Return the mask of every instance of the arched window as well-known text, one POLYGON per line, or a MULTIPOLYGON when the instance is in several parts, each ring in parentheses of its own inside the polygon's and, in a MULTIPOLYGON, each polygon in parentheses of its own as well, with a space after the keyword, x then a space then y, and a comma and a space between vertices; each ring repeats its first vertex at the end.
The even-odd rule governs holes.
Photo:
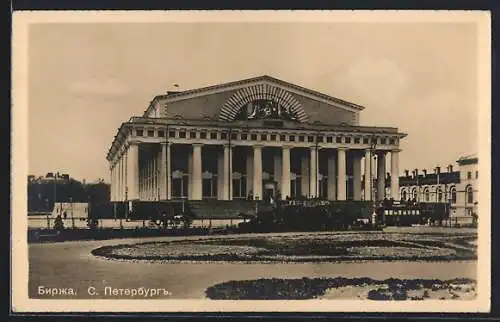
POLYGON ((414 188, 412 190, 412 199, 417 200, 417 190, 418 189, 414 188))
POLYGON ((401 192, 401 200, 407 200, 407 193, 405 189, 404 188, 401 192))
POLYGON ((442 190, 439 186, 438 188, 437 186, 436 191, 437 202, 442 202, 443 200, 442 201, 443 195, 442 190))
POLYGON ((451 199, 451 203, 456 203, 457 200, 456 189, 455 187, 451 187, 450 190, 451 199))
POLYGON ((424 193, 425 197, 425 201, 428 202, 430 201, 430 193, 428 188, 425 188, 424 193))
POLYGON ((467 199, 467 203, 472 204, 473 202, 473 190, 471 186, 468 186, 466 190, 467 199))

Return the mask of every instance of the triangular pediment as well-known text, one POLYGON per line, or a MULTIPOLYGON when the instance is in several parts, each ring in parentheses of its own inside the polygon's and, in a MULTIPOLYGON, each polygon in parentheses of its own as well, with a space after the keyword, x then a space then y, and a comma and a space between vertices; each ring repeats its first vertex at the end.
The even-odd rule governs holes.
POLYGON ((182 100, 231 91, 238 91, 249 87, 251 90, 256 87, 267 87, 271 89, 285 92, 292 96, 297 95, 318 101, 353 112, 358 112, 364 109, 364 107, 341 99, 337 98, 278 79, 267 75, 221 84, 189 90, 171 93, 166 95, 162 95, 155 97, 155 101, 161 101, 166 104, 176 101, 182 100))

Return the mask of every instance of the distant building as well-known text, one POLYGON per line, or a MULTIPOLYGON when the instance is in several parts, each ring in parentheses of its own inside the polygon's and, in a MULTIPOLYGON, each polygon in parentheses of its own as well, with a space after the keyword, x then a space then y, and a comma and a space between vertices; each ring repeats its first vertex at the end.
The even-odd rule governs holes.
POLYGON ((405 175, 399 178, 401 200, 415 200, 419 202, 431 202, 446 203, 450 204, 451 217, 473 217, 473 213, 477 215, 478 195, 478 158, 476 154, 461 157, 456 161, 458 164, 458 170, 454 170, 453 164, 448 165, 446 171, 442 172, 440 167, 436 167, 432 173, 428 173, 425 168, 420 174, 418 169, 413 170, 411 174, 408 170, 405 170, 405 175))

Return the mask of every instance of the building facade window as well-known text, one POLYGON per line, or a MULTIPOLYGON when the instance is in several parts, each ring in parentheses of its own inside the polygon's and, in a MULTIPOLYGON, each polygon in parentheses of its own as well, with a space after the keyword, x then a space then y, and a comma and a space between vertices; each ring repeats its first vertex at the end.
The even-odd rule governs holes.
POLYGON ((148 130, 147 132, 147 136, 150 137, 154 137, 154 130, 148 130))
POLYGON ((217 139, 217 133, 216 132, 212 132, 211 134, 210 132, 210 138, 214 140, 217 139))
POLYGON ((442 202, 443 194, 441 188, 438 187, 436 191, 438 192, 436 192, 437 194, 437 202, 442 202))
POLYGON ((402 190, 401 195, 401 200, 407 200, 407 194, 406 190, 402 190))
POLYGON ((286 136, 284 135, 280 135, 280 141, 286 141, 286 136))
POLYGON ((412 199, 417 200, 418 198, 417 194, 417 190, 418 189, 414 188, 412 190, 412 199))
POLYGON ((136 129, 136 136, 143 136, 143 130, 141 129, 136 129))
POLYGON ((171 138, 175 138, 175 131, 169 131, 169 137, 171 138))
POLYGON ((190 138, 196 138, 196 132, 190 132, 190 138))
POLYGON ((468 186, 466 190, 466 194, 467 202, 468 204, 472 204, 473 202, 473 190, 471 186, 468 186))
POLYGON ((453 186, 450 190, 451 199, 451 203, 456 203, 457 199, 456 188, 454 187, 453 186))
POLYGON ((424 191, 425 201, 428 202, 430 201, 430 192, 428 188, 427 187, 424 191))
POLYGON ((478 179, 478 172, 476 169, 475 174, 475 178, 478 179))
POLYGON ((467 173, 467 179, 470 180, 472 179, 472 173, 473 172, 469 171, 467 173))
POLYGON ((333 141, 333 137, 331 136, 327 136, 327 143, 332 143, 333 141))

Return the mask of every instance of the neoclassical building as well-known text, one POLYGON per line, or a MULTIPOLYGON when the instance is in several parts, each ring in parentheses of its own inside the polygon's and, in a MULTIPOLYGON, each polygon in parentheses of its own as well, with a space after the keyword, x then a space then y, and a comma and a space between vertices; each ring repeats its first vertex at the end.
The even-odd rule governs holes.
POLYGON ((407 135, 392 127, 359 126, 359 116, 364 107, 268 76, 253 78, 191 90, 172 92, 154 97, 142 115, 132 117, 121 125, 107 154, 111 176, 111 201, 162 201, 176 199, 200 200, 207 199, 230 200, 250 197, 261 200, 270 196, 280 198, 304 196, 325 198, 331 200, 369 200, 387 197, 399 198, 399 165, 400 140, 407 135), (373 180, 373 173, 381 173, 379 180, 373 180), (390 197, 385 194, 385 186, 390 186, 390 197), (372 184, 380 185, 381 189, 373 189, 372 184))

